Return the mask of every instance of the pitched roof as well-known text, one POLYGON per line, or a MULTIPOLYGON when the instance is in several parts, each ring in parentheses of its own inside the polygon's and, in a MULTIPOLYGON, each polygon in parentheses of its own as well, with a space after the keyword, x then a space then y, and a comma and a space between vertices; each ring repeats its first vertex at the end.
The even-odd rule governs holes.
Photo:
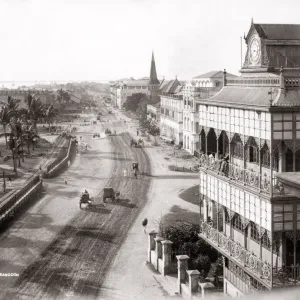
MULTIPOLYGON (((193 79, 208 78, 223 78, 223 71, 212 71, 205 73, 201 75, 199 75, 195 77, 193 77, 193 79)), ((238 77, 235 75, 230 73, 226 73, 226 76, 229 77, 238 77)))
MULTIPOLYGON (((256 30, 260 37, 271 40, 300 40, 300 24, 253 24, 253 26, 256 30)), ((251 28, 249 32, 251 31, 252 27, 251 25, 251 28)))
POLYGON ((270 97, 269 93, 270 89, 269 87, 241 87, 225 86, 222 90, 215 95, 206 100, 210 103, 214 103, 226 106, 241 106, 270 107, 270 97))
POLYGON ((182 84, 179 82, 177 78, 176 79, 168 81, 164 81, 163 83, 160 87, 160 92, 165 93, 171 94, 175 94, 179 92, 180 92, 181 88, 182 88, 182 84))

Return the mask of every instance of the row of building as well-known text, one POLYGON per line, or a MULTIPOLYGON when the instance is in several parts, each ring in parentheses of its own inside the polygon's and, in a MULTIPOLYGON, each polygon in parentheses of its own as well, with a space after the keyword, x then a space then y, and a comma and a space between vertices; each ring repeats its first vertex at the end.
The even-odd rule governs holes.
MULTIPOLYGON (((247 49, 243 66, 240 71, 241 75, 237 76, 224 72, 210 72, 183 83, 176 79, 168 82, 163 81, 155 85, 160 98, 156 105, 149 105, 148 110, 149 118, 154 118, 161 130, 161 136, 182 144, 183 148, 196 155, 199 159, 200 170, 199 175, 200 217, 201 229, 198 235, 216 249, 224 258, 224 292, 235 297, 258 291, 298 285, 300 281, 300 24, 257 24, 252 22, 245 40, 247 49)), ((148 83, 149 95, 153 86, 150 79, 148 83)))

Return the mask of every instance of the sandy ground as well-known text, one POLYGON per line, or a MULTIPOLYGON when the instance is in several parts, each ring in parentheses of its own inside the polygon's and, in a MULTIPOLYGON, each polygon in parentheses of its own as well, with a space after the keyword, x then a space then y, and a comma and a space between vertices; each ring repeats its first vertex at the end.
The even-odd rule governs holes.
MULTIPOLYGON (((198 173, 187 173, 170 171, 167 165, 175 161, 174 157, 167 161, 165 159, 168 153, 173 152, 171 147, 149 147, 144 148, 150 157, 152 170, 151 174, 152 178, 151 189, 149 190, 147 204, 141 212, 131 228, 125 241, 118 253, 111 267, 104 283, 100 299, 162 299, 175 297, 176 287, 173 280, 170 285, 166 288, 164 278, 152 271, 146 264, 147 258, 147 252, 148 234, 143 233, 142 220, 146 217, 149 221, 147 228, 147 233, 153 229, 158 230, 158 224, 162 217, 167 216, 172 218, 172 220, 181 220, 193 222, 198 222, 199 218, 199 206, 185 201, 177 196, 180 192, 195 185, 199 184, 198 173)), ((132 123, 127 130, 136 136, 136 128, 132 123)), ((119 113, 119 118, 126 118, 119 113)))

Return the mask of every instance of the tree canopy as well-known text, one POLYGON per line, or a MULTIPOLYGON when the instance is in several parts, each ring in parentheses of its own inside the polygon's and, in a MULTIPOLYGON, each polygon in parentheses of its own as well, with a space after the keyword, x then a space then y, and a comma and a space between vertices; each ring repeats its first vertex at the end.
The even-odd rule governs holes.
POLYGON ((147 95, 142 93, 138 93, 127 97, 127 99, 124 103, 123 106, 126 110, 130 110, 131 111, 136 112, 139 107, 140 103, 145 99, 147 98, 147 95))

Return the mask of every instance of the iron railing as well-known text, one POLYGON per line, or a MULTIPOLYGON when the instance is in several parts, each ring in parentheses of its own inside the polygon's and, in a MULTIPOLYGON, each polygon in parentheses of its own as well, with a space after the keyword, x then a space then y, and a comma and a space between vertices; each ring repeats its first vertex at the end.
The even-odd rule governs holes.
POLYGON ((261 174, 255 171, 250 169, 246 169, 236 164, 230 163, 223 159, 222 160, 218 160, 205 154, 201 154, 199 159, 200 167, 204 168, 209 169, 223 176, 225 176, 231 179, 239 182, 244 185, 258 189, 266 193, 270 194, 272 186, 271 177, 267 173, 261 174))
POLYGON ((219 248, 228 255, 244 266, 249 271, 256 275, 260 278, 266 281, 267 285, 269 285, 271 281, 271 264, 258 258, 254 253, 249 251, 243 247, 237 242, 234 241, 228 237, 223 233, 214 228, 206 222, 202 222, 201 227, 201 231, 200 235, 202 235, 207 239, 213 244, 215 248, 219 248))

